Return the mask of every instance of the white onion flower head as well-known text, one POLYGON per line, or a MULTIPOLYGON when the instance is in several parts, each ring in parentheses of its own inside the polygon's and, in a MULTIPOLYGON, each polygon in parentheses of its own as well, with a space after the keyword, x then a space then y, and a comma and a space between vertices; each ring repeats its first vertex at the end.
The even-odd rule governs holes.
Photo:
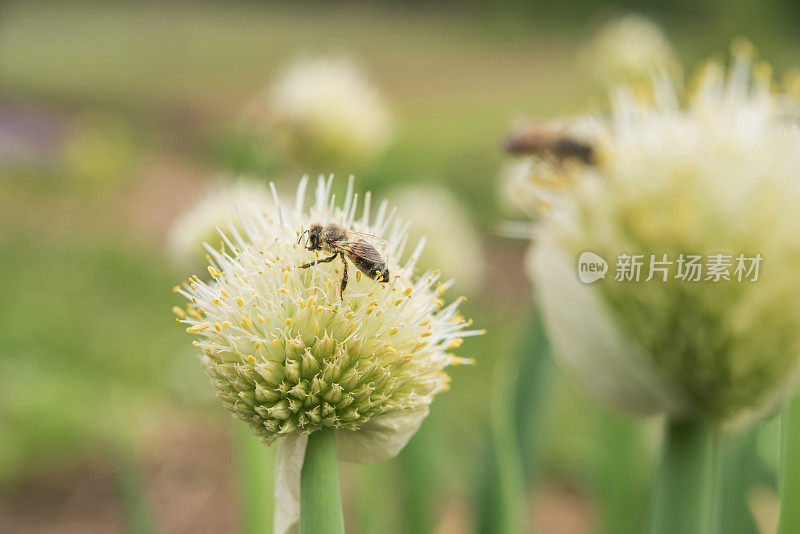
POLYGON ((257 106, 274 138, 302 164, 316 164, 359 163, 373 159, 387 147, 391 137, 390 117, 378 89, 372 84, 358 64, 348 57, 313 57, 296 60, 285 69, 257 106))
POLYGON ((446 189, 436 185, 409 185, 392 189, 387 195, 402 215, 414 224, 409 230, 412 239, 418 240, 425 236, 426 244, 419 258, 418 265, 423 269, 431 269, 440 268, 445 276, 455 278, 457 289, 469 293, 479 288, 485 268, 484 255, 479 237, 464 207, 454 195, 446 189))
POLYGON ((696 90, 684 98, 665 78, 653 79, 653 101, 643 102, 624 89, 618 92, 604 132, 597 136, 598 162, 586 167, 557 210, 550 212, 538 227, 530 259, 531 272, 554 346, 589 391, 619 409, 637 413, 668 413, 675 416, 702 416, 726 425, 748 421, 776 404, 793 384, 800 360, 800 240, 800 138, 794 105, 782 95, 771 92, 770 79, 745 53, 739 53, 729 70, 712 63, 697 80, 696 90), (678 258, 680 254, 708 256, 719 254, 762 256, 758 281, 736 280, 732 264, 730 281, 707 280, 706 270, 698 282, 676 279, 676 265, 664 282, 660 276, 646 283, 646 262, 640 282, 615 280, 615 265, 620 254, 678 258), (590 285, 581 284, 576 274, 577 257, 586 250, 597 254, 609 263, 609 275, 590 285))
POLYGON ((170 227, 167 242, 167 250, 172 263, 177 267, 189 272, 202 268, 207 262, 207 252, 203 243, 220 244, 219 228, 228 228, 232 223, 241 231, 239 208, 246 206, 272 206, 272 195, 266 183, 241 178, 235 181, 221 180, 205 190, 198 201, 176 219, 170 227))
POLYGON ((293 203, 281 203, 275 193, 271 211, 257 206, 243 211, 241 232, 231 224, 223 235, 226 247, 221 252, 209 246, 211 283, 196 277, 176 290, 190 301, 186 310, 175 310, 189 332, 199 337, 194 343, 200 350, 202 362, 224 406, 267 443, 286 437, 279 459, 276 494, 276 532, 282 533, 299 518, 299 475, 308 434, 325 427, 336 428, 340 460, 359 462, 383 461, 397 454, 425 418, 434 396, 448 388, 447 365, 468 362, 449 353, 467 337, 482 332, 464 329, 469 325, 457 311, 461 298, 445 306, 442 296, 448 285, 439 283, 439 273, 427 272, 417 279, 411 276, 421 249, 418 245, 405 260, 406 227, 383 202, 373 216, 368 192, 360 211, 351 179, 343 204, 337 204, 330 192, 332 180, 319 180, 311 207, 305 207, 306 179, 302 179, 293 203), (316 257, 297 240, 303 230, 315 223, 333 223, 391 241, 381 252, 392 278, 386 284, 352 273, 343 299, 339 299, 340 260, 303 269, 298 267, 316 257))
POLYGON ((625 81, 640 81, 646 79, 653 70, 675 64, 675 56, 669 41, 663 30, 654 22, 640 15, 630 14, 608 22, 598 30, 584 51, 584 60, 596 79, 602 83, 625 81))

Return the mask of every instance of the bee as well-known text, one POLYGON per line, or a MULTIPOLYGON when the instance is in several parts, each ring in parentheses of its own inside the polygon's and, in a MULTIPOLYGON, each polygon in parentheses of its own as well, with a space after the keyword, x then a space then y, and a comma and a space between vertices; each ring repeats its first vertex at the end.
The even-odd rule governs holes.
POLYGON ((593 164, 595 159, 594 148, 592 144, 556 130, 534 125, 514 134, 507 138, 504 144, 505 151, 513 155, 534 154, 549 154, 559 160, 571 159, 577 159, 587 165, 593 164))
POLYGON ((339 257, 342 261, 344 269, 340 285, 340 298, 343 299, 343 293, 348 283, 348 259, 352 262, 359 270, 370 278, 382 283, 389 282, 389 271, 387 265, 376 248, 368 240, 385 242, 375 236, 350 230, 336 224, 323 225, 319 223, 315 223, 301 233, 299 243, 304 234, 308 234, 308 244, 305 248, 310 251, 320 250, 333 254, 328 257, 309 262, 298 267, 304 269, 320 263, 328 263, 339 257))

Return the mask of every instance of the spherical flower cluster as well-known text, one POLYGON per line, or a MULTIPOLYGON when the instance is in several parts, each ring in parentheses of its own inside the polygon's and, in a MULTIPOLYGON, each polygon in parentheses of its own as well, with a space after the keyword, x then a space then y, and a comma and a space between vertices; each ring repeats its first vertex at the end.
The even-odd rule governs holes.
POLYGON ((597 163, 587 166, 558 209, 539 225, 529 265, 555 347, 590 391, 615 406, 631 412, 702 416, 724 423, 740 421, 765 410, 782 397, 793 382, 800 360, 800 278, 800 209, 800 131, 794 121, 796 110, 784 96, 771 92, 770 80, 741 53, 728 71, 712 63, 697 80, 695 91, 684 97, 662 78, 653 80, 653 100, 644 102, 625 89, 618 92, 604 129, 594 140, 598 153, 597 163), (731 260, 720 279, 705 269, 697 281, 680 276, 680 258, 696 254, 706 263, 719 253, 731 260), (580 283, 576 272, 578 255, 589 250, 609 262, 609 275, 591 285, 580 283), (757 281, 735 274, 738 255, 763 258, 757 281), (637 280, 614 275, 623 255, 639 256, 644 265, 637 280), (650 272, 651 261, 663 261, 667 271, 650 272))
POLYGON ((386 148, 391 136, 390 119, 380 94, 355 62, 345 57, 299 59, 288 66, 269 90, 255 104, 255 113, 271 136, 271 142, 276 142, 300 163, 306 165, 329 165, 343 163, 359 163, 372 159, 386 148))
POLYGON ((584 52, 584 60, 597 80, 604 83, 631 80, 639 81, 645 79, 654 68, 662 68, 674 62, 674 53, 668 39, 661 28, 650 20, 641 16, 631 14, 608 22, 596 33, 584 52))
POLYGON ((195 277, 177 291, 190 301, 186 309, 175 308, 181 322, 200 339, 194 342, 202 353, 202 362, 224 406, 267 443, 284 436, 289 436, 279 469, 279 530, 291 523, 297 514, 296 482, 306 435, 325 426, 336 429, 341 458, 353 461, 374 461, 395 455, 421 423, 434 396, 448 387, 449 377, 444 370, 448 365, 467 362, 450 354, 465 337, 478 334, 457 311, 461 298, 446 306, 442 298, 448 284, 440 284, 438 271, 427 271, 419 279, 412 275, 422 247, 416 247, 407 260, 401 261, 407 241, 406 227, 383 202, 372 219, 369 192, 357 218, 359 196, 353 193, 351 180, 343 205, 337 206, 331 193, 331 180, 318 180, 313 206, 305 209, 305 178, 292 205, 281 203, 276 193, 269 209, 242 209, 241 229, 229 224, 221 251, 209 246, 211 282, 195 277), (342 299, 338 294, 344 266, 341 259, 300 268, 318 257, 304 247, 302 231, 317 221, 376 236, 391 242, 380 251, 392 275, 386 284, 362 275, 350 263, 350 279, 342 299))
POLYGON ((396 188, 390 191, 388 195, 401 213, 415 224, 409 231, 412 238, 419 239, 425 236, 426 244, 419 259, 419 265, 426 269, 441 268, 445 277, 454 277, 458 289, 468 293, 480 287, 485 265, 481 243, 467 212, 456 197, 446 189, 432 185, 411 185, 396 188))
POLYGON ((191 271, 201 268, 206 262, 207 253, 203 243, 221 244, 219 228, 226 229, 231 222, 241 232, 239 210, 252 206, 272 207, 272 196, 266 184, 253 180, 240 179, 235 181, 223 180, 207 189, 196 203, 178 217, 169 230, 167 246, 169 256, 176 267, 191 271))

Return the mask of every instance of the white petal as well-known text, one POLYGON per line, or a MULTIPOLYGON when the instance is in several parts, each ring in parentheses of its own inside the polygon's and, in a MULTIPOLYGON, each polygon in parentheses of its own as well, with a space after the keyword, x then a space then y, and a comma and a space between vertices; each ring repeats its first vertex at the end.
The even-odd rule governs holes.
POLYGON ((337 431, 337 447, 339 460, 354 463, 375 463, 388 460, 398 454, 417 430, 428 413, 428 406, 415 409, 391 413, 373 418, 363 426, 359 432, 337 431))
POLYGON ((284 534, 300 519, 300 489, 301 473, 308 439, 308 435, 295 432, 289 435, 283 440, 277 461, 274 496, 275 500, 274 527, 274 534, 284 534))
POLYGON ((575 263, 569 261, 561 251, 546 243, 541 242, 534 246, 529 258, 529 267, 535 280, 538 300, 544 316, 546 328, 556 356, 565 362, 588 392, 614 408, 631 414, 648 415, 665 412, 680 413, 685 406, 681 396, 653 366, 648 364, 648 358, 635 343, 615 327, 593 287, 578 280, 575 263))

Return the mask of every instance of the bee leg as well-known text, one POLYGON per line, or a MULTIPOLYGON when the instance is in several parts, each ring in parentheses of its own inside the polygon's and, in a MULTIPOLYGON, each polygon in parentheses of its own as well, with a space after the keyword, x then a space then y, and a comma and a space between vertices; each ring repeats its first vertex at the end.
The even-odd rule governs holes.
POLYGON ((320 263, 325 263, 333 261, 338 255, 338 253, 326 258, 325 258, 306 263, 298 267, 304 269, 320 263))
POLYGON ((340 291, 340 299, 343 300, 343 293, 348 283, 348 275, 347 262, 342 254, 343 270, 343 276, 341 280, 340 291))

